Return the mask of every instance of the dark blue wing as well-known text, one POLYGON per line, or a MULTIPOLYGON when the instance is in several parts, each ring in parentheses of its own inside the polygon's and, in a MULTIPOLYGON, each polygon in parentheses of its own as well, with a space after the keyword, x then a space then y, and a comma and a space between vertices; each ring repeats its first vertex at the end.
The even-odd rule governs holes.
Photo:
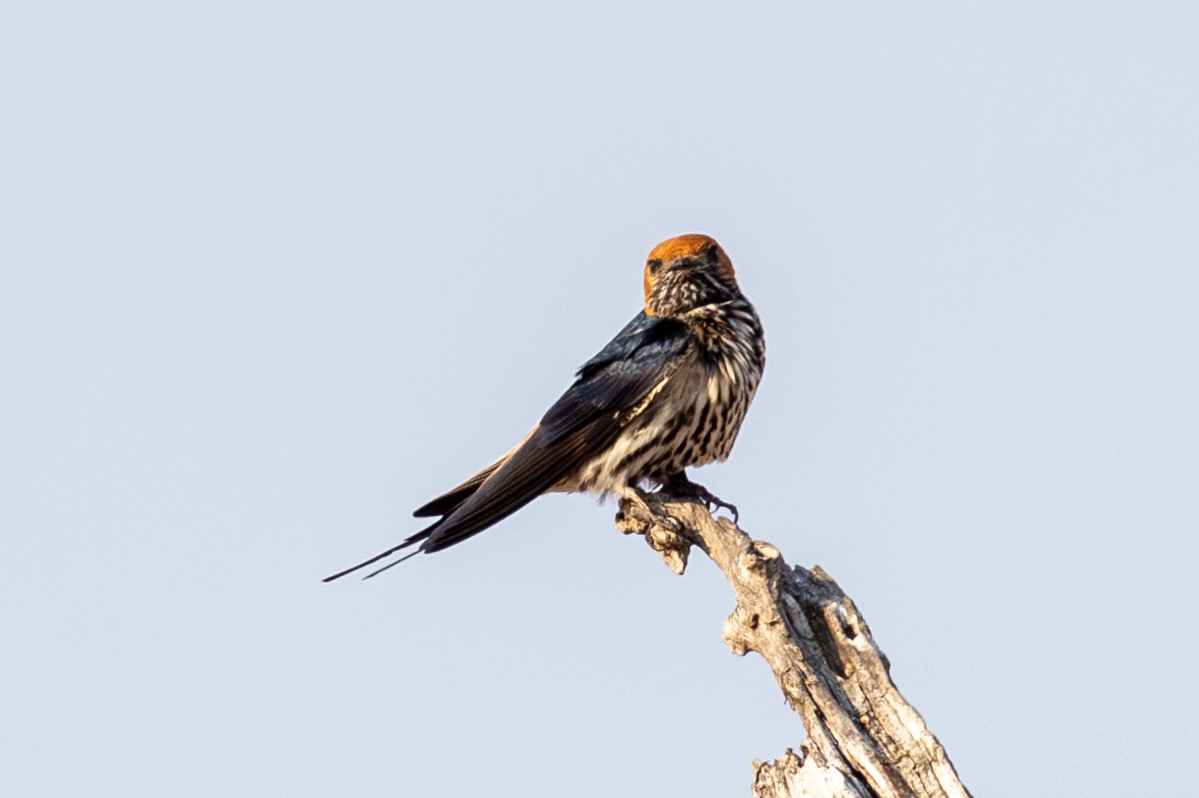
POLYGON ((471 536, 520 509, 584 465, 613 442, 627 416, 677 365, 680 357, 692 343, 691 335, 680 322, 656 319, 641 313, 580 369, 576 381, 547 412, 529 438, 431 533, 421 549, 435 552, 471 536))
MULTIPOLYGON (((533 434, 545 429, 537 443, 541 446, 577 431, 582 424, 609 408, 614 411, 633 406, 656 384, 662 364, 668 364, 684 351, 689 340, 683 327, 676 322, 660 320, 640 312, 597 354, 577 370, 575 383, 547 412, 533 434)), ((416 517, 447 516, 464 503, 514 453, 509 453, 465 482, 413 511, 416 517)))
POLYGON ((422 549, 432 551, 443 549, 498 522, 566 478, 612 443, 625 421, 628 411, 637 406, 676 367, 682 354, 693 344, 685 325, 673 321, 657 319, 640 313, 598 354, 580 368, 575 382, 546 414, 526 440, 430 533, 422 549))
POLYGON ((439 551, 483 530, 510 515, 575 472, 614 441, 630 412, 664 379, 668 377, 692 343, 691 335, 682 323, 650 317, 642 311, 595 356, 578 369, 576 381, 550 409, 522 444, 501 460, 416 511, 417 516, 444 515, 439 521, 409 537, 395 548, 329 578, 334 579, 419 542, 423 551, 439 551))
MULTIPOLYGON (((658 319, 641 312, 600 352, 578 369, 576 383, 547 411, 540 424, 540 428, 546 430, 550 442, 577 432, 583 425, 609 414, 617 422, 621 413, 637 405, 668 372, 691 344, 691 336, 684 325, 675 321, 658 319)), ((619 423, 610 432, 618 431, 619 423)))

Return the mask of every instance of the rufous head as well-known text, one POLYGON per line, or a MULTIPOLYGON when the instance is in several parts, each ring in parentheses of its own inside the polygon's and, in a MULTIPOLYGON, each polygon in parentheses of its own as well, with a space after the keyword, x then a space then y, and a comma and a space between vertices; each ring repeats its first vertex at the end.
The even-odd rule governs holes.
POLYGON ((700 234, 687 234, 666 240, 654 247, 648 256, 644 272, 645 312, 652 316, 667 316, 680 314, 709 303, 723 301, 739 294, 734 269, 728 256, 713 238, 700 234))

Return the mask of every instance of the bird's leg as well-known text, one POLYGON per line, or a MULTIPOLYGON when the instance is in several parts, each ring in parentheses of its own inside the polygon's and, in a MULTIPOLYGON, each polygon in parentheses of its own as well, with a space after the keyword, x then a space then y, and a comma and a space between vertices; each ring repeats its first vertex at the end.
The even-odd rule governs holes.
POLYGON ((663 491, 668 494, 682 498, 694 498, 704 503, 710 512, 713 507, 726 509, 731 511, 735 525, 739 520, 739 513, 735 506, 720 499, 703 486, 693 482, 688 478, 684 470, 680 469, 679 471, 665 476, 661 481, 663 491))

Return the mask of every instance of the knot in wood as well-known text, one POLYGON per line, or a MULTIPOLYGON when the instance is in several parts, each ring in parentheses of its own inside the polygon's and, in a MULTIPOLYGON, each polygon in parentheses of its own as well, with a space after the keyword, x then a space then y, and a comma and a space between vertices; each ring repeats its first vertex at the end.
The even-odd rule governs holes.
POLYGON ((737 607, 725 620, 722 625, 722 638, 736 656, 744 656, 748 651, 757 650, 755 646, 756 631, 761 620, 757 613, 747 611, 741 607, 737 607))
POLYGON ((781 556, 779 550, 771 544, 765 541, 755 540, 753 543, 753 547, 758 553, 763 560, 768 561, 778 560, 781 556))
POLYGON ((779 551, 772 545, 763 541, 751 541, 739 559, 740 566, 745 572, 763 576, 768 579, 773 579, 784 569, 785 563, 779 551))
POLYGON ((682 526, 676 519, 666 518, 659 522, 652 523, 646 534, 647 541, 654 550, 658 551, 669 568, 677 575, 681 575, 685 572, 692 542, 683 534, 682 526))
POLYGON ((621 507, 615 517, 615 527, 623 534, 646 534, 653 520, 633 505, 622 503, 621 507))

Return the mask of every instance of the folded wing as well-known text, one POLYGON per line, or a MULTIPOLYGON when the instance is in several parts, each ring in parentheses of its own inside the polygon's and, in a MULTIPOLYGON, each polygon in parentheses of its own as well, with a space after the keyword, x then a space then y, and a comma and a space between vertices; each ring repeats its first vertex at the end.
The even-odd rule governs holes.
POLYGON ((420 542, 420 551, 433 552, 452 546, 507 517, 576 472, 612 443, 641 401, 663 381, 669 380, 683 353, 692 345, 687 328, 678 322, 653 318, 640 312, 602 351, 578 369, 576 380, 519 446, 472 478, 416 510, 417 517, 442 515, 437 522, 404 540, 399 546, 325 580, 330 581, 420 542))

